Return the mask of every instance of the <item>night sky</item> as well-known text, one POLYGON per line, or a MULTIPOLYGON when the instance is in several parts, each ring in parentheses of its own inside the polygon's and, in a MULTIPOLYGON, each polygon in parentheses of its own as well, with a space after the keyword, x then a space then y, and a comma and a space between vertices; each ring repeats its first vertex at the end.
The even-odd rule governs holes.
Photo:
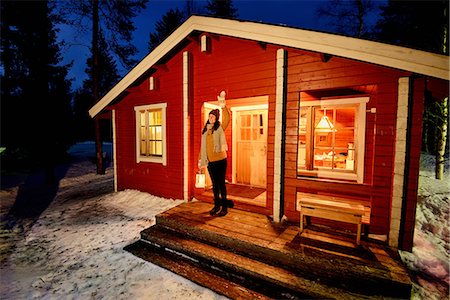
MULTIPOLYGON (((238 9, 238 18, 242 20, 258 21, 275 24, 280 24, 307 29, 323 31, 331 31, 326 26, 326 21, 320 21, 316 14, 316 10, 318 6, 325 3, 326 0, 235 0, 233 2, 234 7, 238 9)), ((185 7, 186 1, 164 0, 150 0, 145 11, 134 19, 136 28, 133 42, 139 50, 135 58, 139 61, 145 57, 148 53, 148 48, 149 34, 154 31, 154 26, 169 9, 178 7, 181 10, 185 7)), ((63 49, 64 63, 74 60, 74 64, 69 73, 69 77, 74 79, 73 84, 74 89, 78 88, 87 75, 84 73, 86 60, 89 55, 88 47, 90 40, 90 33, 83 34, 70 28, 61 28, 60 36, 68 44, 63 49)), ((194 7, 205 7, 206 1, 194 0, 194 7)), ((123 76, 130 70, 124 68, 118 63, 120 75, 123 76)), ((375 1, 379 4, 383 4, 384 1, 375 1)))

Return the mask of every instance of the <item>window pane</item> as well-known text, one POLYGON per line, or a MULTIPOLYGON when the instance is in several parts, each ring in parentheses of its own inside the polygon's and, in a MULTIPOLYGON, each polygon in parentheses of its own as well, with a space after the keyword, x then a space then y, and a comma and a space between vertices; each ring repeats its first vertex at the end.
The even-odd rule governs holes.
POLYGON ((140 153, 141 155, 145 155, 147 154, 146 151, 146 143, 145 141, 141 141, 140 144, 140 153))
POLYGON ((255 127, 259 126, 259 115, 255 114, 253 114, 252 117, 253 121, 252 119, 253 123, 252 121, 253 125, 251 126, 255 127))
POLYGON ((244 127, 248 126, 247 123, 247 119, 248 115, 241 115, 241 127, 244 127))
POLYGON ((306 107, 302 107, 300 110, 299 123, 299 133, 306 132, 307 128, 307 109, 306 107))
MULTIPOLYGON (((334 100, 328 100, 316 106, 303 106, 299 108, 297 167, 300 176, 321 176, 333 178, 332 172, 337 172, 356 173, 356 167, 357 163, 355 159, 358 157, 355 145, 359 142, 355 139, 357 130, 356 125, 357 111, 359 104, 344 103, 340 104, 338 98, 334 107, 334 100), (318 170, 329 171, 324 173, 309 172, 310 171, 318 170), (323 107, 324 103, 326 103, 327 107, 323 107)), ((366 125, 362 123, 362 128, 366 125)))
POLYGON ((306 160, 306 147, 303 145, 299 145, 298 150, 298 168, 304 169, 305 168, 306 160))
POLYGON ((252 131, 253 134, 252 139, 253 141, 257 141, 258 139, 258 137, 259 129, 253 128, 252 131))
POLYGON ((336 123, 335 125, 337 130, 339 130, 347 128, 354 128, 355 126, 355 108, 337 108, 336 111, 336 123))
POLYGON ((155 127, 151 126, 150 128, 149 126, 149 140, 155 140, 155 127))
POLYGON ((298 144, 298 150, 297 165, 298 169, 302 169, 302 170, 306 169, 306 160, 307 144, 306 146, 307 140, 307 116, 309 108, 305 107, 301 107, 299 113, 298 144))
POLYGON ((354 144, 354 130, 352 129, 344 130, 346 129, 342 129, 335 132, 335 148, 345 149, 349 148, 349 143, 350 143, 354 144))
POLYGON ((322 149, 315 149, 314 152, 314 167, 320 168, 331 169, 332 169, 333 165, 334 158, 334 154, 332 150, 332 148, 326 148, 322 149))
POLYGON ((160 110, 153 110, 149 111, 149 125, 162 125, 162 111, 160 110))
POLYGON ((146 140, 147 136, 146 138, 146 134, 145 127, 141 127, 140 132, 140 139, 142 140, 146 140))
POLYGON ((158 140, 162 140, 162 128, 161 126, 157 126, 156 128, 155 126, 155 139, 158 140))
POLYGON ((155 141, 155 153, 153 154, 158 155, 162 155, 162 143, 161 141, 157 141, 156 143, 155 141))
POLYGON ((155 143, 154 141, 150 141, 149 144, 149 155, 154 155, 155 151, 155 143))
POLYGON ((155 115, 154 111, 149 111, 149 123, 148 125, 150 126, 155 124, 155 115))
POLYGON ((156 113, 156 124, 154 125, 162 125, 162 110, 158 110, 156 113))
MULTIPOLYGON (((161 157, 163 156, 163 136, 162 132, 163 120, 163 108, 155 108, 153 109, 139 110, 137 118, 138 118, 137 122, 139 127, 137 133, 139 151, 140 155, 144 157, 156 156, 161 157)), ((147 161, 153 161, 152 159, 147 161)))
POLYGON ((141 111, 140 114, 140 126, 145 126, 145 111, 141 111))
POLYGON ((328 133, 319 132, 315 133, 314 144, 315 142, 315 148, 321 148, 326 147, 326 148, 334 146, 333 145, 333 133, 328 133))

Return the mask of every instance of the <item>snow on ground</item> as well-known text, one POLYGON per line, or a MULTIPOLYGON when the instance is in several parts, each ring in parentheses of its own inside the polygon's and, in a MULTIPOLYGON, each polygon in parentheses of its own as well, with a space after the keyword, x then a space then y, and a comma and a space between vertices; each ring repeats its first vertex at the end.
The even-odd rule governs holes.
MULTIPOLYGON (((63 175, 53 200, 37 219, 11 220, 7 214, 28 178, 17 176, 18 185, 0 190, 0 213, 1 219, 0 246, 0 291, 2 299, 100 299, 227 299, 213 292, 155 265, 142 260, 124 251, 123 247, 138 239, 140 231, 155 223, 155 215, 178 204, 183 201, 160 198, 134 190, 113 193, 112 167, 107 168, 106 176, 95 175, 95 166, 90 159, 94 156, 94 143, 82 143, 70 148, 74 159, 71 165, 59 170, 63 175)), ((401 252, 402 258, 412 271, 414 283, 412 299, 449 299, 449 255, 450 251, 449 216, 449 186, 448 159, 446 165, 445 179, 441 181, 434 179, 432 156, 422 155, 419 189, 419 199, 413 253, 401 252)), ((106 151, 111 158, 111 145, 105 145, 106 151)), ((34 181, 42 180, 42 176, 34 174, 34 181)))
POLYGON ((0 191, 1 203, 2 223, 0 236, 2 244, 0 278, 0 293, 2 299, 167 299, 227 299, 209 290, 197 285, 184 278, 134 256, 122 248, 138 239, 140 231, 155 223, 155 215, 179 204, 181 200, 164 199, 134 190, 112 193, 112 169, 108 168, 105 176, 95 175, 95 164, 84 158, 86 154, 93 156, 93 144, 87 143, 72 148, 75 163, 71 165, 60 182, 57 194, 47 209, 36 220, 16 221, 13 225, 9 217, 5 216, 15 199, 20 188, 15 187, 0 191))
POLYGON ((422 154, 421 161, 418 195, 418 203, 416 211, 416 220, 414 240, 414 244, 412 253, 406 252, 401 252, 402 259, 412 272, 414 282, 413 286, 412 299, 450 299, 449 290, 450 280, 449 273, 450 251, 450 229, 449 225, 450 215, 450 188, 449 159, 447 158, 445 162, 445 173, 443 181, 435 179, 434 168, 435 157, 427 154, 422 154))

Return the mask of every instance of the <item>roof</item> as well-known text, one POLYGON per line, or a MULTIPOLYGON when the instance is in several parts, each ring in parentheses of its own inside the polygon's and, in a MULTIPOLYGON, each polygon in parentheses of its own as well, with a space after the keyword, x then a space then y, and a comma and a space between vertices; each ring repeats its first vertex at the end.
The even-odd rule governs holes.
POLYGON ((276 25, 272 25, 261 23, 200 16, 191 16, 176 30, 139 63, 124 77, 102 98, 89 110, 90 117, 94 117, 115 99, 171 50, 186 38, 194 31, 204 32, 257 41, 305 50, 323 53, 380 65, 442 79, 449 80, 450 76, 449 67, 450 61, 448 56, 392 45, 333 34, 276 25))

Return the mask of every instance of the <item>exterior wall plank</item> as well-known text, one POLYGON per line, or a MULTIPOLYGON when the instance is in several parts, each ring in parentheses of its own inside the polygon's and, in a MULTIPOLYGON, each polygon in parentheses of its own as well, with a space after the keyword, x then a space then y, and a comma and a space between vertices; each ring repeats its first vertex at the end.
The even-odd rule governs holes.
MULTIPOLYGON (((291 220, 297 221, 299 216, 296 210, 296 191, 320 192, 369 199, 372 204, 370 232, 378 234, 389 233, 390 205, 392 193, 392 175, 394 163, 394 147, 396 132, 397 78, 410 74, 370 64, 334 57, 326 63, 321 60, 320 54, 301 50, 285 48, 287 55, 287 85, 284 123, 286 127, 284 134, 285 149, 284 171, 284 214, 291 220), (376 113, 366 113, 366 137, 364 171, 364 182, 360 184, 348 182, 313 180, 297 176, 298 113, 300 101, 315 99, 314 92, 330 96, 337 90, 352 90, 371 97, 366 109, 376 108, 376 113)), ((149 91, 147 78, 143 78, 122 100, 113 106, 115 110, 117 147, 117 189, 134 188, 170 198, 183 199, 184 134, 183 127, 183 62, 182 53, 187 50, 190 54, 190 91, 188 107, 189 127, 189 166, 196 166, 201 140, 201 131, 204 125, 202 108, 204 102, 215 101, 221 90, 227 91, 227 99, 241 99, 258 96, 268 96, 267 171, 267 214, 273 210, 275 149, 276 73, 277 45, 268 45, 264 48, 252 41, 222 36, 211 40, 211 52, 201 53, 197 43, 191 43, 177 50, 164 60, 165 67, 150 74, 159 82, 155 90, 149 91), (151 163, 136 163, 134 106, 166 102, 168 119, 167 130, 167 166, 151 163)), ((413 174, 408 183, 408 197, 413 199, 417 192, 419 145, 411 148, 411 162, 410 169, 413 174)), ((419 104, 414 112, 415 124, 411 131, 413 141, 421 138, 421 113, 424 109, 419 104)), ((229 147, 229 166, 225 177, 231 182, 232 132, 228 127, 226 134, 229 147)), ((194 180, 196 167, 189 167, 188 174, 189 198, 195 195, 194 180)), ((414 200, 407 206, 407 220, 413 220, 415 204, 414 200)), ((412 228, 406 226, 404 244, 409 245, 412 228)))

